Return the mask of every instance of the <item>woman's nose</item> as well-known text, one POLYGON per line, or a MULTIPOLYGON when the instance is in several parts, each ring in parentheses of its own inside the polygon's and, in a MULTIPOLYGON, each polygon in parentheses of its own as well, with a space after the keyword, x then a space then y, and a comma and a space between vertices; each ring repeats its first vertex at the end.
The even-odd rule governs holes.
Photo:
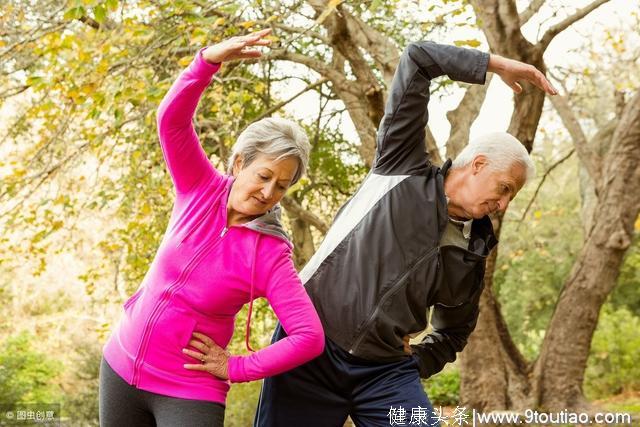
POLYGON ((273 197, 275 184, 273 183, 266 183, 263 187, 261 191, 262 196, 265 200, 269 200, 273 197))

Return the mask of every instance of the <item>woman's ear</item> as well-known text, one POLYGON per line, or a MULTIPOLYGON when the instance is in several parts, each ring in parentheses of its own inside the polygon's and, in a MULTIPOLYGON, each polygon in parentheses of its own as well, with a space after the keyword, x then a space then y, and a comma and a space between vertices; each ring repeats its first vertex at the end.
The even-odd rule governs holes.
POLYGON ((242 155, 237 155, 234 161, 232 171, 232 176, 237 177, 239 172, 243 167, 244 159, 242 155))

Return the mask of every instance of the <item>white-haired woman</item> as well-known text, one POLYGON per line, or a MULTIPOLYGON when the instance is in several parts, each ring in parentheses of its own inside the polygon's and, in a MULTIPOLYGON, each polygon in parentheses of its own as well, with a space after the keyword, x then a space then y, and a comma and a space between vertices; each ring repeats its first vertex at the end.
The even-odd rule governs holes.
POLYGON ((104 349, 100 378, 100 422, 102 426, 177 426, 223 426, 225 401, 230 382, 252 381, 283 372, 313 358, 323 351, 324 337, 320 321, 294 269, 291 254, 292 247, 279 222, 279 202, 288 188, 300 178, 307 166, 310 147, 304 132, 295 124, 287 120, 270 118, 252 124, 240 135, 234 147, 227 175, 220 174, 209 162, 193 128, 192 119, 200 97, 223 61, 259 57, 261 53, 251 47, 268 45, 268 29, 246 36, 232 38, 201 50, 172 86, 159 107, 157 121, 162 150, 176 190, 175 203, 168 227, 154 260, 140 288, 124 305, 124 315, 104 349), (243 305, 258 297, 266 297, 288 334, 288 338, 245 356, 231 356, 225 349, 233 334, 235 317, 243 305))

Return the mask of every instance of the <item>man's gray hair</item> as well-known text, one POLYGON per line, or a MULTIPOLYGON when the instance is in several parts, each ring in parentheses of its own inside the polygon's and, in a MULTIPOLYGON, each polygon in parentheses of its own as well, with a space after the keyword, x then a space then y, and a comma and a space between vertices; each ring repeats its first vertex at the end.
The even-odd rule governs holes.
POLYGON ((287 119, 271 117, 262 119, 249 125, 239 136, 232 148, 232 154, 229 159, 228 166, 228 173, 232 174, 234 162, 241 155, 244 168, 253 162, 259 154, 278 160, 289 157, 297 158, 298 166, 291 185, 297 182, 306 171, 308 165, 310 149, 310 144, 305 133, 299 125, 287 119))
POLYGON ((474 158, 479 155, 483 155, 487 157, 489 169, 493 171, 504 171, 510 169, 514 163, 519 163, 526 168, 526 182, 535 176, 535 167, 527 151, 520 141, 513 136, 505 132, 494 132, 485 134, 475 139, 466 146, 453 161, 451 169, 461 168, 471 163, 474 158))

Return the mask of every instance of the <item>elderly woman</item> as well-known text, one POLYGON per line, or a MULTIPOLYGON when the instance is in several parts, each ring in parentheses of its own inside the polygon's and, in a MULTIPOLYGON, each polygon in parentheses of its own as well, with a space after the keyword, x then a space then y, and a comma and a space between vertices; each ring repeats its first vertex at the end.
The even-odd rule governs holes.
POLYGON ((236 37, 203 49, 172 86, 159 108, 157 120, 162 150, 176 190, 175 203, 168 227, 154 260, 140 288, 124 305, 124 315, 104 349, 100 375, 100 422, 102 426, 222 426, 229 383, 256 380, 286 371, 319 355, 323 351, 324 337, 320 321, 295 271, 291 256, 292 247, 280 225, 278 203, 288 189, 305 172, 310 148, 307 137, 295 123, 281 119, 264 119, 249 126, 237 139, 229 165, 229 175, 220 174, 209 162, 192 126, 192 119, 199 99, 223 61, 260 56, 260 52, 250 47, 267 45, 267 30, 242 37, 236 37), (235 316, 245 303, 251 303, 255 297, 266 297, 288 334, 287 338, 249 355, 230 355, 224 350, 233 335, 235 316))

